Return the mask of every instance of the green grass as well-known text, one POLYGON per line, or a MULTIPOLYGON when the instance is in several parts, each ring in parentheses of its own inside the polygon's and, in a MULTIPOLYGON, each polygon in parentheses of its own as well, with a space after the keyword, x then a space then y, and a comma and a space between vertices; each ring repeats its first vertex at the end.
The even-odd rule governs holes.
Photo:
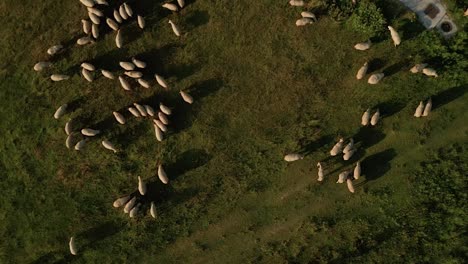
MULTIPOLYGON (((434 79, 408 73, 414 63, 435 59, 439 54, 431 54, 429 40, 439 41, 435 32, 402 31, 403 43, 396 49, 388 36, 366 52, 355 51, 352 46, 366 38, 324 14, 319 14, 319 22, 303 29, 293 25, 302 9, 289 7, 285 1, 185 1, 190 4, 178 14, 171 14, 160 7, 160 1, 134 1, 135 11, 146 16, 147 28, 141 32, 133 21, 122 28, 126 45, 116 50, 113 33, 103 35, 95 45, 79 47, 73 43, 81 33, 81 20, 87 12, 77 1, 4 1, 0 4, 0 99, 2 103, 0 110, 0 186, 3 192, 0 207, 0 262, 5 263, 204 263, 259 263, 430 262, 423 254, 440 254, 429 249, 423 240, 411 241, 411 225, 418 225, 428 214, 417 214, 423 199, 414 192, 419 183, 413 175, 432 175, 421 171, 421 164, 436 150, 468 139, 467 113, 468 109, 466 51, 451 51, 458 60, 452 65, 435 63, 441 77, 434 79), (159 72, 171 83, 171 92, 155 88, 124 92, 116 81, 99 78, 91 84, 80 78, 77 65, 88 60, 98 67, 116 71, 118 62, 136 55, 148 62, 147 77, 159 72), (161 101, 174 108, 171 132, 161 144, 156 141, 151 124, 145 120, 130 119, 125 126, 117 125, 111 113, 139 100, 156 106, 161 101), (151 195, 156 201, 159 217, 155 221, 147 214, 131 219, 112 206, 113 199, 136 190, 138 175, 150 182, 151 195), (66 149, 63 127, 68 118, 74 118, 76 128, 93 127, 103 129, 103 134, 89 143, 81 153, 66 149), (356 138, 361 150, 351 162, 328 158, 328 151, 340 136, 356 138), (335 184, 339 171, 352 167, 357 159, 363 160, 363 175, 354 194, 350 194, 344 185, 335 184), (38 60, 48 60, 47 47, 58 43, 71 43, 64 54, 56 57, 53 70, 37 74, 31 69, 38 60), (373 61, 373 72, 384 71, 388 75, 378 86, 355 80, 355 73, 365 61, 373 61), (384 116, 377 128, 360 128, 361 113, 369 107, 379 107, 384 116), (432 96, 435 108, 430 118, 414 119, 412 114, 419 101, 432 96), (172 183, 163 187, 156 175, 158 159, 165 164, 172 183), (56 107, 71 102, 77 107, 58 121, 52 118, 56 107), (315 163, 323 160, 328 174, 323 183, 317 183, 315 163), (289 151, 307 154, 304 160, 287 164, 281 159, 289 151), (51 72, 72 74, 71 80, 53 84, 48 78, 51 72), (106 138, 123 150, 117 155, 103 149, 99 141, 106 138), (182 27, 185 35, 176 39, 166 21, 170 18, 182 27), (184 104, 178 94, 178 89, 186 89, 195 97, 194 105, 184 104), (80 255, 73 257, 68 252, 68 238, 74 235, 80 255)), ((437 259, 458 263, 466 253, 466 247, 458 249, 459 239, 466 239, 466 225, 461 225, 461 230, 453 236, 453 251, 442 251, 437 259)), ((386 20, 397 28, 414 29, 407 13, 386 20)), ((431 243, 444 243, 451 241, 434 238, 431 243)), ((456 14, 460 28, 464 19, 456 14)), ((460 12, 451 1, 451 11, 460 12)), ((443 57, 445 63, 453 57, 443 57)))

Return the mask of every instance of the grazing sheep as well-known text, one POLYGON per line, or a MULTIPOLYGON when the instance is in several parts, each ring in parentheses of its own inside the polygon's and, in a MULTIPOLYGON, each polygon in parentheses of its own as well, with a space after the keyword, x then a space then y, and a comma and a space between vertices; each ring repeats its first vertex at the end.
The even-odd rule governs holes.
POLYGON ((115 37, 115 42, 117 47, 120 48, 123 46, 123 40, 122 35, 120 31, 120 30, 121 29, 117 30, 116 39, 115 37))
POLYGON ((91 33, 91 22, 88 20, 83 19, 81 20, 82 24, 83 31, 86 35, 87 34, 91 33))
POLYGON ((289 3, 291 6, 299 6, 297 7, 303 6, 305 5, 304 1, 300 0, 290 0, 289 3))
POLYGON ((176 24, 171 21, 173 20, 169 20, 168 23, 170 24, 173 31, 175 35, 179 37, 181 35, 181 31, 180 30, 176 24))
POLYGON ((369 39, 367 42, 363 42, 355 44, 354 48, 357 50, 363 51, 368 50, 371 46, 372 43, 369 39))
POLYGON ((468 7, 464 12, 464 16, 468 16, 468 7))
POLYGON ((169 180, 165 171, 166 170, 164 170, 162 165, 159 165, 158 168, 158 176, 160 180, 163 184, 168 184, 169 182, 169 180))
POLYGON ((68 75, 58 74, 52 74, 50 78, 51 78, 52 81, 61 81, 69 79, 69 76, 68 75))
MULTIPOLYGON (((70 237, 69 244, 69 249, 71 254, 73 255, 77 255, 77 249, 75 244, 74 237, 70 237)), ((79 0, 81 1, 83 0, 79 0)))
POLYGON ((113 207, 118 208, 124 205, 125 204, 130 200, 130 196, 126 196, 119 198, 114 201, 113 203, 113 207))
POLYGON ((354 149, 350 149, 348 152, 344 153, 343 158, 343 160, 347 161, 352 157, 356 150, 354 149))
POLYGON ((156 119, 153 120, 153 121, 155 125, 157 125, 162 132, 167 132, 167 128, 165 124, 163 124, 160 120, 156 119))
POLYGON ((158 113, 158 117, 161 122, 166 125, 170 124, 169 123, 169 121, 167 117, 163 112, 159 111, 158 113))
POLYGON ((55 111, 54 116, 55 119, 59 119, 66 111, 68 106, 68 104, 64 104, 62 105, 55 111))
POLYGON ((146 68, 147 64, 146 66, 146 63, 133 57, 132 60, 133 63, 136 67, 141 68, 146 68))
POLYGON ((143 76, 142 72, 136 71, 126 71, 124 74, 129 77, 136 79, 138 79, 142 77, 143 76))
POLYGON ((151 202, 150 211, 150 213, 153 218, 157 218, 157 214, 156 207, 154 203, 155 202, 151 202))
POLYGON ((164 78, 161 76, 157 74, 154 75, 157 82, 160 86, 166 89, 168 89, 168 85, 164 78))
POLYGON ((33 68, 33 69, 35 69, 33 70, 38 72, 43 70, 52 66, 52 63, 48 62, 41 61, 41 62, 36 63, 33 68))
POLYGON ((101 68, 101 72, 103 76, 109 79, 115 79, 115 77, 113 73, 109 71, 102 69, 101 68))
POLYGON ((160 109, 163 113, 167 115, 171 115, 172 112, 170 108, 161 103, 160 104, 160 109))
POLYGON ((413 66, 410 70, 411 73, 418 73, 422 72, 425 67, 427 67, 428 64, 423 63, 421 64, 417 64, 413 66))
POLYGON ((378 122, 380 118, 380 112, 378 108, 377 110, 372 117, 371 120, 370 124, 373 126, 375 126, 378 122))
POLYGON ((88 12, 88 15, 92 23, 98 25, 100 24, 100 18, 96 15, 90 12, 88 12))
POLYGON ((101 133, 99 132, 101 131, 89 128, 85 128, 81 130, 82 135, 92 137, 97 135, 101 133))
POLYGON ((94 24, 92 26, 92 35, 94 39, 97 39, 99 36, 99 32, 98 25, 94 24))
POLYGON ((104 140, 101 142, 104 147, 105 148, 114 152, 115 154, 117 151, 117 150, 113 144, 109 141, 108 140, 104 140))
POLYGON ((118 26, 117 22, 116 22, 111 18, 107 18, 106 21, 107 25, 113 30, 115 31, 119 30, 119 26, 118 26))
POLYGON ((341 138, 339 140, 333 147, 330 151, 330 155, 333 156, 335 156, 342 151, 343 144, 345 139, 341 138))
POLYGON ((123 115, 118 112, 114 111, 113 114, 118 123, 122 124, 123 126, 126 122, 126 121, 123 115))
POLYGON ((360 80, 361 79, 366 75, 368 68, 368 62, 365 62, 363 66, 359 69, 356 75, 356 79, 360 80))
POLYGON ((140 194, 144 196, 146 194, 147 188, 146 183, 142 180, 140 176, 138 176, 138 189, 140 194))
POLYGON ((315 21, 317 21, 317 19, 315 15, 316 14, 314 14, 311 12, 307 11, 303 11, 302 13, 301 11, 301 16, 304 18, 310 18, 315 21))
POLYGON ((423 101, 420 101, 419 105, 418 106, 415 111, 414 116, 415 117, 419 118, 419 116, 420 118, 422 114, 424 109, 424 105, 423 101))
POLYGON ((80 66, 85 69, 89 71, 95 71, 95 66, 89 63, 85 62, 80 65, 80 66))
POLYGON ((80 141, 75 144, 74 149, 78 151, 82 150, 84 148, 86 141, 86 139, 84 139, 80 141))
POLYGON ((130 211, 134 206, 136 202, 136 197, 134 197, 128 201, 125 205, 124 209, 124 213, 129 213, 130 211))
POLYGON ((374 84, 372 85, 379 83, 384 77, 385 76, 384 73, 376 73, 378 74, 373 74, 369 77, 368 82, 370 84, 374 84))
POLYGON ((92 13, 99 17, 103 17, 104 16, 103 12, 98 9, 97 9, 93 7, 89 7, 87 8, 88 12, 92 13))
POLYGON ((156 138, 160 143, 163 139, 163 134, 160 128, 155 124, 153 124, 154 126, 155 134, 156 138))
POLYGON ((423 74, 427 76, 434 77, 438 77, 438 75, 436 71, 434 69, 430 68, 424 68, 422 71, 423 74))
POLYGON ((121 17, 119 12, 118 11, 114 9, 113 14, 114 18, 116 22, 121 23, 123 22, 123 18, 121 17))
POLYGON ((187 93, 181 90, 180 93, 180 94, 182 98, 186 103, 191 104, 193 103, 193 97, 187 93))
POLYGON ((61 45, 55 45, 51 47, 47 50, 47 52, 49 55, 53 55, 57 54, 62 51, 64 47, 61 45))
POLYGON ((144 105, 145 109, 148 114, 148 115, 153 117, 155 116, 155 112, 153 108, 152 107, 148 105, 144 105))
POLYGON ((183 0, 177 0, 178 3, 181 9, 182 8, 185 6, 185 1, 183 0))
POLYGON ((352 150, 354 146, 354 142, 353 138, 351 138, 349 143, 347 144, 343 150, 343 153, 346 153, 352 150))
POLYGON ((108 6, 109 5, 106 0, 95 0, 97 4, 105 5, 108 6))
POLYGON ((93 7, 95 4, 94 0, 80 0, 81 3, 87 7, 93 7))
POLYGON ((352 180, 351 179, 347 179, 347 184, 348 190, 352 193, 356 192, 355 191, 352 180))
POLYGON ((129 62, 121 61, 120 63, 119 61, 119 65, 122 66, 120 67, 127 71, 133 71, 135 69, 135 65, 133 63, 129 62))
POLYGON ((288 162, 291 162, 303 159, 304 157, 305 156, 295 153, 291 153, 293 154, 288 154, 284 156, 284 160, 288 162))
POLYGON ((70 118, 69 120, 65 125, 65 129, 64 129, 67 135, 70 135, 72 132, 72 121, 70 118))
POLYGON ((358 180, 361 174, 361 166, 359 160, 356 164, 356 165, 353 172, 353 178, 357 180, 357 178, 358 180))
POLYGON ((316 179, 320 182, 323 181, 324 177, 324 172, 322 166, 320 162, 317 163, 318 171, 318 179, 316 179))
POLYGON ((140 112, 135 108, 131 107, 128 108, 128 109, 130 113, 134 116, 138 118, 142 117, 141 116, 140 112))
POLYGON ((122 4, 119 8, 119 13, 123 20, 127 20, 129 18, 126 12, 124 5, 122 4))
POLYGON ((149 114, 146 111, 145 107, 142 106, 142 105, 135 103, 134 104, 135 108, 137 109, 141 116, 145 117, 149 114))
POLYGON ((69 136, 68 134, 65 144, 68 149, 71 149, 73 146, 73 142, 74 138, 72 134, 70 134, 69 136))
POLYGON ((396 47, 401 44, 401 39, 398 33, 392 26, 388 26, 388 28, 391 34, 391 37, 394 43, 395 48, 396 47))
POLYGON ((138 212, 139 208, 139 205, 137 205, 131 209, 129 213, 129 217, 132 218, 136 216, 138 212))
POLYGON ((178 11, 178 7, 174 4, 170 3, 166 3, 162 5, 162 7, 167 9, 171 11, 177 12, 178 11))
POLYGON ((367 109, 363 114, 361 118, 361 125, 363 126, 367 126, 369 124, 370 118, 370 109, 367 109))
POLYGON ((94 42, 90 37, 86 36, 85 37, 79 38, 76 43, 79 45, 86 45, 94 42))
POLYGON ((422 115, 424 117, 428 116, 430 114, 432 107, 432 102, 431 98, 430 98, 425 106, 424 111, 422 115))
POLYGON ((133 11, 130 5, 126 3, 122 4, 124 5, 124 8, 126 13, 128 17, 132 17, 133 15, 133 11))
POLYGON ((340 173, 339 176, 338 181, 335 183, 344 183, 344 182, 347 178, 347 177, 350 172, 348 171, 344 171, 340 173))
POLYGON ((137 17, 137 21, 140 28, 143 29, 144 29, 145 25, 145 21, 143 17, 139 15, 137 17))
POLYGON ((149 82, 145 80, 140 78, 141 79, 137 79, 137 82, 143 87, 148 89, 149 87, 150 89, 150 85, 149 82))
POLYGON ((127 80, 122 76, 119 76, 118 78, 121 85, 124 90, 130 91, 131 89, 131 87, 127 80))
POLYGON ((85 79, 89 82, 92 82, 93 81, 93 77, 91 73, 87 70, 84 67, 82 70, 82 74, 85 79))
POLYGON ((314 21, 310 18, 305 17, 301 18, 297 20, 296 19, 295 25, 299 27, 300 26, 304 26, 310 24, 312 24, 314 21))

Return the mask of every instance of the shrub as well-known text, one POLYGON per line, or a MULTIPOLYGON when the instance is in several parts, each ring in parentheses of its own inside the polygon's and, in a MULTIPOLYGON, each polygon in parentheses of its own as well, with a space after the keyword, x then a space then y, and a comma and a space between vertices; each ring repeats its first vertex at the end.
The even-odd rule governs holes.
POLYGON ((385 30, 386 21, 380 9, 372 2, 364 1, 360 1, 354 13, 350 16, 349 23, 351 28, 363 34, 368 38, 372 37, 377 36, 385 30))

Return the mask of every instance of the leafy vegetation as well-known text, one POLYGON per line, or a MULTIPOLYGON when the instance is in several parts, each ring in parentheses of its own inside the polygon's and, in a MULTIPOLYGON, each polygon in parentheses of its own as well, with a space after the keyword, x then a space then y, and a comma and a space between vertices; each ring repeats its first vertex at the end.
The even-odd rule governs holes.
POLYGON ((358 1, 358 5, 357 7, 349 19, 349 23, 354 30, 361 33, 368 38, 374 37, 382 34, 386 29, 386 21, 380 9, 376 5, 373 1, 365 1, 358 1))

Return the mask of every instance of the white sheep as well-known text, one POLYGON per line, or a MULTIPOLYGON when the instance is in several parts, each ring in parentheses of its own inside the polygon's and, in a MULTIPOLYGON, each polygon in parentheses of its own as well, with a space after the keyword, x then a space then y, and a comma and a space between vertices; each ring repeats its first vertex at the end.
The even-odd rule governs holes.
POLYGON ((304 157, 305 156, 295 153, 290 153, 292 154, 288 154, 284 156, 284 160, 288 162, 291 162, 303 159, 304 157))
POLYGON ((317 163, 318 171, 318 177, 317 181, 321 182, 322 180, 323 182, 324 176, 324 172, 322 166, 320 162, 317 163))
POLYGON ((66 110, 67 110, 68 104, 64 104, 62 105, 55 111, 54 116, 55 119, 58 119, 65 114, 66 110))
POLYGON ((123 20, 127 20, 129 18, 127 13, 126 12, 124 5, 122 5, 124 4, 120 5, 119 9, 119 13, 123 20))
POLYGON ((163 124, 160 120, 156 119, 153 119, 154 124, 157 125, 162 132, 167 132, 167 128, 165 124, 163 124))
POLYGON ((124 209, 124 213, 129 213, 130 211, 134 206, 136 202, 136 197, 134 197, 128 201, 125 205, 124 209))
POLYGON ((48 62, 41 61, 37 63, 36 63, 33 68, 33 69, 35 69, 33 70, 38 72, 43 70, 52 66, 52 63, 48 62))
POLYGON ((432 99, 430 98, 426 104, 422 115, 424 117, 428 116, 430 114, 432 107, 432 99))
POLYGON ((50 55, 54 55, 60 53, 63 49, 64 48, 63 45, 55 45, 51 47, 47 50, 48 55, 49 54, 50 55))
POLYGON ((438 75, 436 71, 434 69, 430 68, 424 68, 422 71, 423 74, 427 76, 434 77, 438 77, 438 75))
POLYGON ((143 17, 139 15, 137 17, 137 21, 140 28, 143 29, 144 29, 145 25, 145 21, 143 17))
POLYGON ((414 116, 415 117, 419 118, 419 116, 420 118, 422 114, 424 109, 424 105, 423 101, 420 101, 419 105, 418 106, 415 111, 414 116))
POLYGON ((159 127, 155 124, 153 124, 156 138, 160 143, 163 139, 163 133, 159 127))
POLYGON ((123 126, 126 122, 126 121, 123 115, 118 112, 114 111, 113 114, 118 123, 122 124, 123 126))
POLYGON ((363 42, 355 44, 354 48, 357 50, 363 51, 367 50, 371 47, 372 43, 369 39, 367 42, 363 42))
POLYGON ((89 82, 92 82, 93 81, 93 77, 91 73, 92 72, 90 72, 84 68, 82 70, 82 74, 85 79, 89 82))
POLYGON ((344 153, 343 158, 343 160, 347 161, 348 160, 352 157, 356 150, 354 149, 350 149, 348 152, 344 153))
POLYGON ((128 17, 132 17, 133 15, 133 11, 131 7, 128 3, 124 3, 123 6, 124 4, 124 8, 126 13, 128 17))
POLYGON ((135 69, 135 65, 133 63, 129 62, 122 61, 120 62, 119 63, 120 67, 127 71, 133 71, 135 69))
POLYGON ((119 76, 118 78, 121 85, 124 90, 130 91, 131 89, 131 87, 127 80, 122 76, 119 76))
POLYGON ((304 18, 310 18, 314 20, 315 21, 317 21, 317 17, 316 19, 315 13, 314 15, 312 12, 307 11, 303 11, 302 13, 301 11, 301 16, 304 18))
POLYGON ((359 69, 356 75, 356 79, 360 80, 361 79, 366 75, 368 68, 368 62, 365 62, 363 66, 359 69))
POLYGON ((72 134, 70 134, 69 136, 68 134, 65 144, 68 149, 70 149, 74 146, 73 145, 74 138, 72 134))
POLYGON ((115 31, 119 30, 119 27, 116 21, 115 21, 111 18, 107 18, 106 21, 107 25, 113 30, 115 31))
POLYGON ((99 30, 98 25, 94 24, 92 24, 92 35, 94 39, 97 39, 99 36, 99 30))
POLYGON ((165 114, 163 112, 159 111, 158 113, 158 117, 161 122, 166 125, 170 124, 169 123, 169 120, 165 114))
POLYGON ((150 89, 150 85, 149 82, 143 79, 139 78, 138 80, 137 78, 137 82, 143 87, 148 89, 149 87, 150 89))
POLYGON ((146 183, 142 180, 140 176, 138 176, 138 189, 140 194, 144 196, 146 194, 147 188, 146 183))
POLYGON ((166 3, 162 5, 162 7, 167 9, 171 11, 177 12, 178 11, 178 7, 174 4, 170 3, 166 3))
POLYGON ((95 0, 97 4, 105 5, 108 6, 109 5, 107 1, 105 0, 95 0))
POLYGON ((161 103, 160 104, 160 109, 163 113, 167 115, 171 115, 172 112, 170 108, 161 103))
POLYGON ((139 205, 137 205, 131 209, 129 213, 129 217, 132 218, 136 216, 138 212, 139 208, 139 205))
POLYGON ((132 59, 133 64, 137 67, 140 68, 146 68, 147 64, 144 62, 135 58, 134 56, 132 59))
POLYGON ((155 202, 151 202, 150 211, 150 213, 153 218, 157 218, 157 214, 156 207, 154 203, 155 202))
POLYGON ((62 74, 52 74, 50 77, 52 81, 56 81, 54 82, 66 80, 70 78, 70 76, 62 74))
POLYGON ((170 24, 173 31, 175 35, 179 37, 181 34, 181 32, 178 26, 171 20, 169 20, 168 23, 170 24))
POLYGON ((113 73, 107 70, 101 69, 101 72, 103 76, 109 79, 115 79, 115 77, 113 73))
POLYGON ((94 0, 80 0, 81 3, 87 7, 93 7, 95 4, 94 0))
POLYGON ((352 193, 356 192, 355 191, 352 180, 351 179, 347 179, 347 184, 348 190, 352 193))
POLYGON ((181 9, 182 8, 185 6, 185 1, 183 0, 177 0, 178 3, 181 9))
POLYGON ((122 206, 127 203, 130 199, 130 196, 123 196, 125 197, 121 197, 117 199, 113 202, 113 207, 118 208, 122 206))
POLYGON ((83 62, 80 66, 85 69, 89 71, 95 71, 95 66, 87 62, 83 62))
POLYGON ((86 35, 87 34, 91 33, 91 22, 88 20, 83 19, 81 20, 82 24, 83 31, 86 35))
POLYGON ((135 107, 139 112, 141 116, 145 117, 149 114, 146 112, 146 108, 141 105, 137 103, 132 104, 135 106, 135 107))
POLYGON ((88 12, 88 15, 92 23, 98 25, 100 24, 100 18, 96 15, 94 13, 88 12))
POLYGON ((119 23, 122 23, 123 21, 122 17, 121 17, 119 12, 118 11, 114 9, 113 14, 115 21, 119 23))
POLYGON ((314 22, 311 18, 303 17, 304 18, 297 19, 295 23, 295 25, 299 27, 300 26, 304 26, 310 24, 312 24, 314 22))
POLYGON ((290 0, 289 3, 291 6, 303 6, 305 5, 304 1, 300 0, 290 0))
POLYGON ((384 73, 375 73, 377 74, 373 74, 369 77, 368 82, 370 84, 374 84, 372 85, 379 83, 384 77, 385 76, 384 73))
POLYGON ((123 40, 122 35, 120 31, 120 30, 121 29, 117 30, 116 39, 115 37, 115 42, 117 47, 120 48, 123 46, 123 40))
POLYGON ((168 184, 169 182, 168 176, 167 175, 162 165, 159 165, 158 168, 158 176, 160 180, 163 184, 168 184))
POLYGON ((75 244, 74 237, 70 237, 69 244, 69 249, 71 254, 73 255, 77 255, 77 249, 75 244))
POLYGON ((351 138, 349 143, 347 144, 343 150, 343 153, 346 153, 352 150, 354 146, 354 142, 353 138, 351 138))
POLYGON ((84 148, 86 141, 86 139, 84 139, 80 141, 75 144, 74 149, 78 151, 82 150, 84 148))
POLYGON ((168 89, 168 85, 164 78, 161 76, 157 74, 154 75, 157 82, 160 86, 166 89, 168 89))
POLYGON ((92 137, 97 135, 100 134, 100 130, 97 130, 89 128, 85 128, 81 130, 81 134, 85 136, 92 137))
POLYGON ((410 70, 411 73, 418 73, 422 72, 424 68, 426 68, 428 64, 424 63, 420 63, 422 64, 417 64, 413 66, 410 70))
POLYGON ((361 166, 359 160, 356 164, 356 165, 353 172, 353 178, 357 180, 357 178, 358 180, 361 174, 361 166))
POLYGON ((128 110, 133 116, 138 118, 142 116, 141 115, 139 111, 135 108, 131 107, 129 107, 128 110))
POLYGON ((124 74, 129 77, 136 79, 138 79, 142 77, 143 76, 142 72, 136 71, 126 71, 124 74))
POLYGON ((375 126, 378 122, 380 118, 380 112, 378 108, 377 110, 372 117, 371 120, 370 124, 373 126, 375 126))
POLYGON ((99 17, 103 17, 104 16, 103 12, 96 8, 92 7, 88 7, 87 10, 89 12, 94 14, 99 17))
POLYGON ((193 103, 193 97, 187 93, 181 90, 180 93, 180 94, 182 98, 186 103, 191 104, 193 103))
POLYGON ((388 28, 391 34, 391 37, 394 43, 395 48, 396 47, 401 44, 401 39, 398 33, 392 26, 388 26, 388 28))
POLYGON ((88 36, 84 36, 86 37, 79 38, 76 43, 79 45, 85 45, 95 42, 88 36))
POLYGON ((339 140, 333 147, 330 151, 330 155, 333 156, 335 156, 342 151, 344 140, 345 139, 341 138, 339 140))
POLYGON ((464 16, 468 16, 468 7, 464 12, 464 16))
POLYGON ((66 122, 65 127, 65 129, 64 129, 67 135, 70 135, 72 132, 72 121, 70 118, 68 122, 66 122))
POLYGON ((100 143, 102 143, 103 147, 114 152, 115 154, 117 151, 117 150, 113 144, 109 141, 108 140, 104 140, 100 143))
POLYGON ((146 111, 148 115, 153 117, 155 116, 155 112, 153 108, 152 107, 148 105, 144 105, 146 111))
POLYGON ((344 182, 347 178, 348 174, 349 176, 349 171, 344 171, 340 173, 339 176, 338 181, 335 183, 344 183, 344 182))
POLYGON ((363 126, 367 126, 369 124, 370 118, 370 109, 367 109, 363 114, 361 118, 361 125, 363 126))

